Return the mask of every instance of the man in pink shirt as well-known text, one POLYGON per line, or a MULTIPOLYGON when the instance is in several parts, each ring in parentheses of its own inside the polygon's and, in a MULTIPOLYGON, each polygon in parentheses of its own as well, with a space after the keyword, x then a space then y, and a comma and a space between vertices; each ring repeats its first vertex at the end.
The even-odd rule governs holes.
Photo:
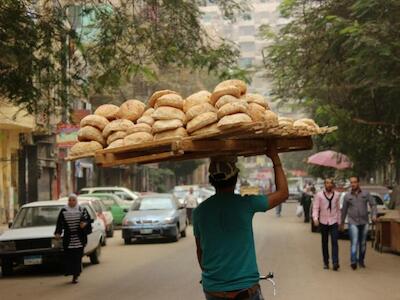
POLYGON ((334 191, 334 184, 333 179, 329 178, 324 181, 325 188, 316 194, 313 204, 313 219, 315 226, 319 226, 320 228, 322 240, 322 251, 323 255, 324 269, 329 269, 329 258, 328 241, 329 235, 331 235, 332 253, 333 270, 336 271, 339 269, 338 240, 338 230, 341 218, 341 214, 339 197, 339 193, 334 191))

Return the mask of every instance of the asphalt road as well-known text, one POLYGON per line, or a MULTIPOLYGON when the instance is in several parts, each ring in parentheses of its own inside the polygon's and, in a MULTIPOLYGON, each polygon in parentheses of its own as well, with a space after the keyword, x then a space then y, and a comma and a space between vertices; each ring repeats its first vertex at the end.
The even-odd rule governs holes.
MULTIPOLYGON (((58 299, 111 299, 115 300, 134 299, 204 299, 199 283, 200 273, 195 256, 194 238, 189 228, 187 237, 182 239, 177 243, 162 242, 156 241, 125 246, 118 231, 113 239, 108 239, 108 244, 103 250, 100 265, 90 265, 88 258, 84 258, 85 268, 78 285, 69 284, 70 278, 66 278, 54 269, 48 267, 42 268, 19 268, 15 275, 9 278, 0 278, 0 299, 58 299)), ((323 270, 320 249, 320 235, 309 233, 309 226, 294 216, 295 204, 286 204, 283 210, 283 217, 276 218, 273 211, 266 214, 258 214, 253 222, 260 273, 275 272, 278 296, 272 297, 272 288, 268 282, 261 283, 265 299, 285 299, 362 300, 400 300, 400 256, 377 253, 368 246, 366 262, 367 269, 354 271, 349 268, 349 241, 340 241, 341 270, 337 272, 323 270)))

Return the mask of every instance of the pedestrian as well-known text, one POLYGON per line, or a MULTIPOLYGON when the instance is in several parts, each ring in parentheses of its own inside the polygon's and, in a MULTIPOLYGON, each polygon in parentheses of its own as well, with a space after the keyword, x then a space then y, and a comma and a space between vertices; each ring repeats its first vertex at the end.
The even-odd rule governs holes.
POLYGON ((365 268, 366 242, 367 238, 369 221, 368 204, 370 205, 372 217, 372 222, 376 223, 377 211, 376 202, 369 192, 360 189, 359 176, 350 176, 351 191, 345 194, 342 210, 340 231, 344 231, 344 224, 347 216, 348 216, 349 232, 351 243, 351 268, 356 271, 357 267, 357 262, 360 268, 365 268))
POLYGON ((313 204, 313 213, 312 215, 315 226, 320 228, 321 235, 324 269, 329 269, 329 251, 328 246, 329 234, 331 238, 332 256, 333 271, 339 270, 338 233, 339 225, 341 220, 340 217, 341 213, 340 206, 339 193, 334 191, 334 180, 328 177, 324 182, 324 189, 316 194, 313 204))
POLYGON ((192 210, 196 208, 198 204, 197 199, 194 194, 194 191, 192 187, 190 187, 189 192, 185 197, 185 201, 186 211, 189 223, 190 224, 192 224, 192 210))
POLYGON ((216 194, 202 202, 193 212, 193 225, 196 241, 198 262, 202 271, 202 283, 206 299, 210 300, 223 299, 249 299, 256 300, 263 299, 259 282, 259 274, 256 259, 252 223, 253 215, 258 212, 264 212, 273 208, 288 198, 288 190, 286 178, 276 149, 270 149, 267 155, 271 158, 274 165, 277 191, 266 195, 242 195, 234 193, 239 171, 235 164, 235 160, 226 158, 222 159, 214 158, 211 162, 209 169, 209 180, 216 190, 216 194))
POLYGON ((313 196, 312 189, 311 185, 306 185, 306 186, 303 191, 301 198, 300 203, 303 207, 304 221, 304 223, 309 223, 310 221, 310 210, 313 196))
POLYGON ((74 194, 70 194, 68 198, 68 204, 59 212, 55 233, 55 238, 60 240, 62 235, 65 259, 65 276, 72 275, 72 283, 78 283, 78 278, 82 270, 82 262, 83 250, 87 243, 87 234, 91 233, 91 223, 92 221, 86 209, 79 206, 77 196, 74 194))

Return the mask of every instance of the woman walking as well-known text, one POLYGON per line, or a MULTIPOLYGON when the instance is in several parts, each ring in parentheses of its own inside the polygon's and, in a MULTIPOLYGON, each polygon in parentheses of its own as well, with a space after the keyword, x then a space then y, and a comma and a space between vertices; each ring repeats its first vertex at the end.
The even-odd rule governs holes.
POLYGON ((65 276, 72 275, 72 283, 78 283, 78 278, 82 270, 82 259, 84 247, 87 243, 87 234, 89 234, 91 230, 91 219, 86 209, 79 206, 76 194, 71 194, 68 198, 68 203, 66 207, 62 208, 59 214, 56 227, 55 234, 55 239, 61 239, 61 235, 63 232, 63 244, 65 256, 65 276))

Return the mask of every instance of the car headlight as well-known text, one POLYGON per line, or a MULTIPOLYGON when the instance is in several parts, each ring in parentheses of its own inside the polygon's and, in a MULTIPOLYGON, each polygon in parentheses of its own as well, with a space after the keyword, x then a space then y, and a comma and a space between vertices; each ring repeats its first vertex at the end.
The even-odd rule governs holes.
POLYGON ((164 219, 164 223, 167 224, 171 224, 175 222, 175 218, 173 217, 168 217, 164 219))
POLYGON ((57 239, 53 238, 51 242, 51 247, 55 249, 59 249, 63 247, 63 243, 62 239, 57 239))
POLYGON ((7 252, 14 251, 16 250, 16 246, 14 241, 6 241, 4 242, 0 242, 0 251, 3 252, 7 252))
POLYGON ((123 221, 123 225, 126 226, 130 226, 134 225, 134 222, 128 219, 127 219, 123 221))

